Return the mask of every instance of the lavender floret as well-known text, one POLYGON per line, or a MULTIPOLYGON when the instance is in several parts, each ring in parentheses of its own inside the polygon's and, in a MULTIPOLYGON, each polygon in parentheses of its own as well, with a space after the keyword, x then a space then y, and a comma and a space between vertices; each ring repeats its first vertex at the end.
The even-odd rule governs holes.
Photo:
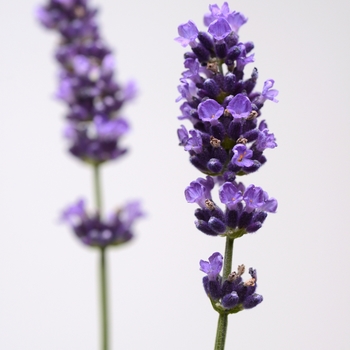
POLYGON ((203 279, 203 286, 206 293, 211 300, 217 302, 218 310, 225 311, 231 313, 235 313, 245 309, 249 309, 254 307, 261 303, 264 298, 260 295, 255 293, 257 286, 257 275, 255 269, 250 268, 249 271, 251 278, 244 282, 241 276, 242 276, 245 270, 244 265, 239 265, 237 270, 230 273, 224 281, 220 275, 223 263, 223 256, 217 252, 211 255, 207 261, 200 260, 200 270, 207 274, 203 279))

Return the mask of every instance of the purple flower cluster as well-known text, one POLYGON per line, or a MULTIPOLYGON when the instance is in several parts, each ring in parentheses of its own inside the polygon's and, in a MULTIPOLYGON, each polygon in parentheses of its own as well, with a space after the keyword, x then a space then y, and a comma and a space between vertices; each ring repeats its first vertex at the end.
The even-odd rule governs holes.
MULTIPOLYGON (((224 268, 226 275, 231 267, 233 240, 246 234, 258 231, 269 213, 275 213, 277 208, 277 200, 271 197, 261 188, 254 185, 245 186, 237 180, 237 177, 255 172, 267 161, 263 151, 277 147, 275 136, 270 132, 265 120, 260 120, 261 110, 266 100, 277 102, 278 91, 273 88, 274 80, 270 79, 264 82, 261 92, 255 90, 259 71, 254 67, 249 78, 244 78, 244 69, 247 64, 254 62, 253 42, 240 42, 238 32, 241 26, 247 22, 247 18, 239 12, 231 11, 226 1, 220 8, 217 4, 209 6, 210 12, 203 17, 207 31, 199 31, 194 22, 190 21, 177 27, 179 36, 175 40, 185 47, 189 46, 191 50, 185 53, 184 68, 178 89, 180 95, 175 101, 183 101, 180 107, 181 113, 180 120, 188 120, 193 126, 188 130, 183 124, 177 131, 180 144, 189 154, 190 163, 207 176, 191 182, 185 190, 186 201, 200 205, 195 212, 195 225, 200 231, 212 236, 225 236, 228 257, 225 261, 228 265, 224 268), (224 210, 217 206, 212 197, 211 192, 215 185, 219 186, 219 201, 225 205, 224 210)), ((248 270, 252 278, 247 282, 243 282, 241 276, 244 271, 244 265, 239 266, 239 271, 224 276, 225 280, 219 275, 223 259, 220 253, 214 253, 208 261, 200 261, 201 270, 208 275, 203 279, 204 288, 214 307, 220 313, 233 313, 254 307, 262 301, 262 296, 256 294, 256 272, 252 269, 248 270)))
POLYGON ((245 270, 244 265, 238 266, 237 272, 233 272, 223 281, 220 273, 223 263, 223 258, 220 253, 216 252, 209 257, 209 261, 200 260, 200 270, 207 274, 203 279, 203 285, 206 293, 213 303, 214 307, 217 311, 231 313, 236 313, 244 309, 250 309, 262 302, 263 297, 255 292, 257 287, 257 277, 256 270, 250 268, 249 271, 251 278, 243 283, 242 276, 245 270))
POLYGON ((124 103, 136 96, 135 84, 130 82, 124 89, 114 81, 114 60, 111 51, 101 39, 95 19, 98 10, 89 8, 86 0, 49 0, 47 5, 37 8, 37 17, 45 28, 56 30, 60 35, 60 43, 55 55, 56 59, 59 63, 61 68, 59 75, 59 86, 56 96, 67 104, 69 108, 66 115, 67 125, 64 133, 70 144, 69 151, 76 157, 93 164, 99 164, 118 157, 125 153, 126 149, 120 146, 120 139, 129 129, 128 123, 123 117, 119 116, 119 112, 124 103))
POLYGON ((184 65, 187 70, 182 73, 181 84, 178 88, 181 95, 176 101, 185 100, 180 108, 182 114, 180 120, 188 119, 194 127, 189 132, 183 124, 177 131, 180 143, 189 154, 191 163, 203 173, 208 175, 206 179, 198 179, 190 184, 185 191, 187 202, 197 202, 201 208, 196 211, 196 227, 208 235, 227 235, 235 239, 248 232, 256 232, 262 225, 268 212, 276 212, 277 202, 259 187, 251 185, 246 188, 236 180, 237 176, 244 175, 257 171, 266 161, 264 149, 277 147, 274 135, 270 133, 264 119, 258 122, 263 104, 268 99, 276 102, 277 90, 272 89, 274 82, 271 78, 265 82, 262 92, 253 92, 258 76, 257 68, 253 68, 252 76, 244 81, 244 68, 246 64, 254 61, 254 54, 249 54, 254 47, 252 42, 243 43, 239 41, 238 30, 247 20, 241 13, 230 10, 226 1, 221 8, 217 5, 209 5, 210 13, 205 15, 204 23, 208 28, 208 32, 200 32, 191 20, 178 27, 179 38, 174 39, 184 46, 190 45, 192 52, 186 52, 184 65), (220 201, 226 205, 225 213, 212 202, 211 193, 215 182, 221 185, 219 192, 220 201))
POLYGON ((110 215, 106 220, 102 220, 99 214, 89 215, 86 210, 84 200, 80 200, 66 209, 62 214, 61 219, 69 224, 72 228, 75 234, 80 240, 83 243, 90 246, 107 247, 105 246, 118 245, 127 242, 133 237, 132 226, 135 220, 143 215, 138 201, 127 203, 124 208, 110 214, 110 215))
MULTIPOLYGON (((64 132, 65 137, 69 140, 69 150, 72 155, 92 165, 97 169, 101 163, 118 158, 125 153, 126 149, 120 146, 120 140, 129 130, 129 123, 120 115, 120 111, 124 104, 136 95, 136 83, 130 82, 123 89, 114 79, 114 60, 113 55, 100 36, 99 29, 95 20, 97 10, 89 7, 88 0, 47 0, 47 5, 38 7, 36 12, 37 18, 44 27, 55 30, 61 36, 55 57, 60 66, 58 90, 56 96, 67 104, 68 110, 65 117, 67 122, 64 132)), ((132 202, 128 204, 121 210, 112 214, 107 220, 103 220, 99 212, 93 215, 87 215, 84 203, 81 199, 77 204, 71 206, 64 211, 62 218, 70 224, 77 237, 86 245, 103 247, 120 244, 130 240, 133 236, 131 228, 134 220, 143 215, 141 211, 139 202, 132 202)))
POLYGON ((259 187, 250 184, 246 189, 242 183, 230 182, 224 182, 219 189, 219 199, 226 207, 224 212, 216 205, 212 199, 211 192, 214 186, 214 179, 208 175, 206 179, 199 178, 195 181, 191 182, 185 191, 185 196, 188 203, 197 203, 200 207, 195 212, 196 219, 195 224, 198 229, 206 234, 213 236, 224 235, 233 239, 240 237, 245 234, 255 232, 261 228, 262 224, 266 218, 268 212, 275 213, 277 208, 277 201, 273 198, 269 198, 268 194, 259 187))
POLYGON ((180 108, 182 114, 178 119, 183 120, 188 119, 193 125, 193 129, 189 131, 182 125, 178 132, 180 143, 189 154, 191 163, 204 174, 215 176, 221 175, 231 178, 236 175, 241 175, 255 172, 267 161, 263 153, 266 148, 273 148, 277 146, 274 135, 270 133, 265 121, 258 121, 261 114, 261 108, 267 99, 277 102, 276 98, 278 91, 272 88, 275 80, 270 79, 265 82, 261 93, 254 91, 258 76, 258 70, 254 68, 251 75, 248 79, 244 79, 244 68, 249 63, 254 62, 254 54, 250 54, 254 46, 252 42, 243 43, 239 41, 238 30, 247 20, 240 12, 230 11, 226 1, 220 9, 217 5, 209 5, 210 13, 204 17, 204 23, 208 28, 208 32, 200 32, 192 21, 183 24, 178 27, 179 38, 174 39, 184 46, 189 45, 193 51, 185 53, 184 65, 186 69, 182 74, 178 88, 180 95, 176 101, 185 100, 180 108))

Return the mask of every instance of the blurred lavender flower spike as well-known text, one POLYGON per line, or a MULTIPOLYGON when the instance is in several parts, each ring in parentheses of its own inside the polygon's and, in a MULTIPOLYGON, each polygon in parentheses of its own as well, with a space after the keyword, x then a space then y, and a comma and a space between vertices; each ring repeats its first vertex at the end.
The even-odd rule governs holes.
POLYGON ((64 210, 61 216, 61 220, 69 224, 79 240, 86 245, 98 247, 116 246, 131 240, 133 237, 132 227, 138 218, 144 216, 138 201, 131 202, 125 205, 125 207, 113 213, 105 220, 101 218, 99 214, 88 214, 85 209, 85 204, 83 200, 79 200, 78 202, 70 206, 64 210))
POLYGON ((65 133, 70 144, 69 151, 76 157, 93 164, 99 164, 117 158, 125 153, 126 149, 120 146, 120 140, 129 129, 126 121, 120 117, 119 113, 124 104, 134 98, 136 94, 136 84, 131 80, 124 88, 114 81, 115 64, 113 54, 101 38, 95 19, 98 10, 88 7, 86 0, 48 0, 47 4, 38 8, 35 14, 42 25, 59 33, 61 38, 55 56, 61 67, 59 75, 59 85, 56 96, 67 104, 68 108, 66 118, 69 124, 70 133, 65 133))

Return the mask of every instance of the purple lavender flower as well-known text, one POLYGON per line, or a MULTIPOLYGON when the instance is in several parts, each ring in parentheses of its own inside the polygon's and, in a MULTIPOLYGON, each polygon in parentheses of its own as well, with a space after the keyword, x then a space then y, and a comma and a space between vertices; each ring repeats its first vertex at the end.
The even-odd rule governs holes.
POLYGON ((256 141, 255 146, 257 150, 262 152, 266 149, 269 148, 273 148, 277 147, 277 145, 275 137, 273 133, 269 133, 266 122, 263 119, 259 125, 259 131, 258 137, 256 141))
POLYGON ((270 80, 265 81, 263 89, 262 94, 261 94, 265 100, 268 99, 274 102, 278 102, 279 101, 275 98, 278 94, 278 92, 276 89, 272 89, 272 88, 274 84, 274 80, 272 79, 268 79, 270 80))
POLYGON ((191 52, 186 52, 184 64, 186 69, 183 73, 178 88, 180 95, 176 101, 186 100, 180 107, 181 113, 180 120, 188 120, 194 125, 192 129, 200 132, 200 140, 198 133, 194 134, 188 129, 193 139, 189 142, 180 141, 181 145, 189 152, 190 162, 201 172, 215 176, 222 176, 229 171, 233 177, 257 171, 267 161, 263 153, 266 148, 273 148, 277 146, 273 134, 269 131, 258 127, 258 122, 265 99, 274 99, 278 92, 272 88, 274 80, 266 80, 262 93, 254 91, 258 76, 258 72, 255 67, 250 76, 245 79, 244 72, 246 65, 254 61, 253 43, 249 41, 244 43, 240 41, 237 33, 240 27, 247 21, 246 17, 239 12, 231 11, 226 1, 222 6, 214 5, 209 5, 210 13, 204 17, 204 23, 208 28, 207 32, 199 31, 196 25, 191 21, 179 26, 180 37, 175 39, 184 46, 190 45, 191 52))
POLYGON ((75 226, 78 224, 80 224, 83 220, 87 218, 87 214, 85 208, 85 202, 82 198, 74 204, 68 207, 63 211, 61 216, 61 220, 64 221, 68 222, 70 225, 75 226))
POLYGON ((249 185, 246 190, 244 194, 243 198, 246 204, 246 211, 250 212, 263 206, 265 202, 265 197, 264 192, 261 187, 257 187, 253 185, 249 185))
POLYGON ((61 216, 61 219, 69 224, 79 240, 86 245, 92 246, 103 247, 122 244, 130 240, 133 236, 132 227, 136 219, 144 215, 140 207, 140 203, 136 201, 128 203, 125 207, 118 211, 111 214, 107 220, 102 220, 98 214, 91 215, 86 212, 85 208, 85 204, 83 200, 79 200, 77 203, 70 206, 64 210, 61 216))
POLYGON ((191 183, 185 190, 186 201, 190 203, 197 203, 199 207, 195 211, 197 229, 207 235, 226 237, 225 258, 218 252, 213 254, 208 261, 200 260, 200 270, 207 274, 203 278, 203 287, 214 309, 220 314, 215 348, 222 347, 226 334, 227 315, 257 306, 264 298, 256 292, 257 273, 253 268, 249 269, 251 278, 244 282, 241 276, 244 271, 244 265, 240 265, 237 272, 230 272, 234 240, 248 233, 257 232, 262 226, 268 214, 276 212, 278 203, 259 187, 250 184, 247 188, 236 178, 257 171, 267 160, 263 153, 268 148, 273 148, 277 146, 274 134, 269 131, 264 120, 259 122, 262 107, 267 99, 277 102, 276 98, 278 91, 272 88, 274 83, 272 79, 265 82, 262 92, 254 91, 258 78, 258 70, 254 67, 249 77, 244 77, 247 64, 254 62, 255 54, 250 52, 254 49, 254 44, 250 41, 243 43, 238 36, 239 28, 248 21, 240 12, 230 10, 227 1, 221 7, 215 4, 209 6, 210 13, 204 16, 204 23, 207 27, 207 32, 200 31, 192 21, 178 27, 180 38, 175 39, 184 47, 189 45, 191 51, 185 53, 184 65, 186 69, 180 79, 181 84, 178 88, 181 95, 176 101, 185 99, 180 108, 182 115, 177 119, 188 120, 192 125, 192 129, 187 130, 182 124, 178 132, 179 143, 189 154, 190 163, 203 173, 209 175, 206 180, 199 178, 191 183), (219 185, 219 200, 226 206, 222 210, 212 199, 211 192, 215 183, 219 185), (224 273, 220 277, 222 266, 224 273))
POLYGON ((244 309, 250 309, 256 306, 263 301, 263 297, 260 295, 255 293, 257 286, 257 277, 256 270, 251 268, 249 269, 250 279, 244 282, 241 277, 245 269, 244 265, 240 265, 237 272, 232 272, 224 282, 219 274, 223 264, 223 257, 218 251, 209 257, 209 261, 200 260, 200 270, 207 274, 203 279, 203 284, 206 294, 213 300, 218 301, 218 304, 225 310, 229 310, 233 313, 238 312, 244 309))
POLYGON ((233 31, 237 33, 241 26, 246 23, 248 19, 242 14, 239 12, 237 12, 233 11, 227 18, 227 20, 229 23, 233 31))
POLYGON ((207 274, 209 280, 212 281, 216 280, 217 276, 219 275, 222 268, 223 262, 223 256, 218 252, 216 252, 211 255, 207 261, 200 260, 200 270, 207 274))
POLYGON ((227 2, 224 2, 224 3, 220 9, 217 4, 211 5, 209 5, 209 9, 211 13, 205 14, 204 19, 204 23, 207 27, 208 26, 214 21, 219 18, 227 18, 230 12, 229 7, 227 2))
POLYGON ((88 7, 87 1, 77 0, 48 0, 47 5, 37 8, 37 18, 45 28, 57 30, 61 37, 61 41, 56 53, 56 58, 61 66, 59 87, 56 96, 67 104, 68 110, 66 117, 69 122, 69 129, 76 132, 70 132, 68 139, 70 143, 69 151, 75 156, 90 163, 98 164, 118 157, 125 153, 126 149, 120 147, 120 139, 129 128, 126 121, 119 116, 120 110, 126 101, 132 99, 135 95, 135 83, 129 82, 124 89, 114 81, 114 59, 110 49, 105 44, 101 38, 95 19, 97 11, 88 7))
POLYGON ((211 192, 214 186, 213 178, 208 176, 207 179, 199 178, 188 186, 185 191, 185 196, 188 203, 196 203, 201 207, 195 211, 196 219, 195 224, 198 230, 208 235, 215 236, 221 235, 229 237, 233 239, 238 238, 248 233, 258 232, 269 213, 275 213, 278 205, 277 200, 271 197, 259 187, 250 184, 246 189, 242 183, 230 182, 224 182, 219 189, 219 199, 226 207, 225 212, 218 207, 212 200, 211 192))
POLYGON ((187 130, 185 126, 183 125, 181 125, 179 129, 177 131, 178 137, 181 145, 185 146, 189 138, 189 135, 187 130))
POLYGON ((249 185, 246 190, 244 194, 243 199, 246 204, 246 211, 251 212, 256 209, 261 211, 265 211, 274 213, 277 209, 277 202, 274 198, 269 198, 267 192, 263 191, 262 188, 253 185, 249 185))
POLYGON ((185 79, 191 79, 193 82, 198 83, 196 82, 200 83, 201 82, 201 78, 199 74, 200 70, 200 66, 198 61, 191 57, 190 57, 186 59, 185 60, 184 65, 188 70, 183 72, 182 74, 185 79))
POLYGON ((69 142, 69 150, 72 155, 92 165, 94 177, 94 190, 96 206, 96 212, 91 214, 86 211, 83 199, 64 210, 61 217, 71 228, 78 239, 85 245, 98 248, 100 256, 99 264, 101 301, 101 337, 103 349, 109 349, 109 338, 107 284, 106 268, 107 264, 106 253, 108 247, 122 244, 132 239, 134 222, 143 215, 139 202, 130 202, 121 209, 113 213, 105 220, 102 215, 102 204, 100 182, 100 164, 117 158, 125 153, 126 149, 120 146, 120 140, 129 130, 129 123, 120 116, 120 111, 124 103, 132 99, 136 95, 135 83, 131 81, 123 88, 114 81, 114 59, 110 49, 106 46, 100 36, 98 27, 95 21, 97 10, 88 7, 88 0, 47 0, 47 4, 38 8, 36 16, 44 27, 56 30, 60 36, 60 43, 54 56, 60 65, 59 82, 56 97, 66 103, 68 110, 66 114, 67 124, 64 130, 64 135, 69 142))
POLYGON ((233 118, 237 119, 246 118, 248 117, 252 110, 251 103, 248 97, 243 95, 244 94, 238 94, 232 99, 230 101, 226 108, 231 114, 233 118))
POLYGON ((234 146, 233 151, 232 163, 237 165, 241 167, 249 167, 253 165, 254 163, 252 159, 253 152, 246 147, 245 145, 241 144, 236 144, 238 145, 234 146))
POLYGON ((202 207, 205 207, 205 200, 207 199, 205 195, 205 189, 203 185, 196 181, 194 181, 190 183, 190 185, 185 190, 185 196, 188 203, 196 203, 202 207))
POLYGON ((224 2, 220 9, 216 4, 209 6, 210 13, 204 14, 204 24, 209 27, 211 23, 218 19, 224 19, 228 22, 230 26, 232 31, 237 33, 240 27, 247 22, 247 18, 239 12, 234 11, 230 11, 229 7, 227 2, 224 2))
POLYGON ((219 197, 221 202, 226 205, 229 210, 232 210, 236 208, 238 203, 242 201, 243 197, 237 186, 230 182, 226 182, 220 187, 219 192, 219 197))
POLYGON ((195 130, 190 130, 190 132, 189 132, 191 136, 187 141, 184 148, 187 151, 193 150, 195 153, 201 153, 202 149, 202 141, 201 134, 199 131, 195 130))
POLYGON ((206 208, 206 200, 211 200, 211 191, 214 186, 214 182, 212 178, 208 176, 207 179, 199 178, 195 181, 192 181, 189 186, 185 189, 185 196, 188 203, 196 203, 203 208, 206 208))
POLYGON ((198 108, 198 112, 199 118, 203 121, 207 121, 214 125, 217 124, 217 120, 220 118, 224 111, 224 108, 218 103, 215 100, 209 99, 199 104, 198 108))
POLYGON ((192 99, 193 94, 194 94, 196 89, 195 87, 195 83, 192 81, 191 80, 189 81, 185 79, 180 79, 180 80, 182 84, 178 86, 178 90, 180 94, 180 95, 176 100, 176 102, 180 101, 181 99, 185 99, 189 101, 192 99))
POLYGON ((185 47, 189 44, 193 44, 198 35, 198 30, 196 26, 192 21, 188 21, 187 23, 183 24, 178 27, 178 31, 179 37, 175 39, 178 42, 184 47, 185 47))
POLYGON ((209 25, 208 31, 213 37, 215 39, 219 41, 224 39, 226 37, 231 33, 231 28, 229 24, 225 19, 220 17, 209 25))
POLYGON ((101 116, 97 116, 94 120, 97 135, 99 139, 110 140, 114 140, 125 134, 125 133, 129 131, 129 126, 128 122, 124 119, 120 118, 111 120, 105 119, 101 116))

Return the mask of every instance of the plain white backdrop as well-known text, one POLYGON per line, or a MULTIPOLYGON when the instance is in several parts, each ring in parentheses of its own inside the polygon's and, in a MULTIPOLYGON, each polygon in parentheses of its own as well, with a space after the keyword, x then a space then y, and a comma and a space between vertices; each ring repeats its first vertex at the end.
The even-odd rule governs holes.
MULTIPOLYGON (((243 263, 256 268, 259 276, 258 289, 265 301, 255 309, 230 316, 226 349, 301 350, 350 349, 349 268, 349 111, 349 3, 341 0, 320 2, 315 0, 275 1, 229 1, 230 8, 243 12, 250 20, 240 30, 241 40, 255 42, 256 62, 248 68, 247 75, 255 65, 260 73, 258 89, 267 78, 274 78, 280 91, 279 104, 265 103, 263 116, 276 136, 279 148, 267 151, 268 161, 260 171, 244 179, 246 184, 253 183, 262 187, 279 200, 278 214, 269 216, 262 229, 255 234, 242 237, 235 243, 234 266, 243 263)), ((129 245, 109 252, 110 295, 112 319, 112 349, 137 350, 213 349, 217 318, 202 288, 198 262, 216 251, 224 252, 224 239, 205 236, 195 229, 193 212, 196 206, 185 203, 183 189, 200 175, 188 162, 187 155, 177 144, 179 106, 176 102, 178 80, 183 69, 183 48, 172 39, 177 36, 177 26, 191 19, 200 27, 209 2, 199 0, 166 2, 94 0, 93 4, 101 9, 98 19, 103 37, 116 54, 119 80, 137 79, 140 91, 137 102, 124 111, 134 128, 123 142, 132 149, 125 158, 103 168, 103 190, 105 211, 110 211, 129 198, 141 198, 148 216, 135 227, 137 238, 129 245)), ((92 171, 68 155, 62 135, 64 105, 53 98, 57 83, 57 66, 52 57, 58 36, 41 28, 35 21, 33 14, 37 0, 0 1, 0 236, 0 350, 96 350, 99 345, 97 266, 97 253, 80 245, 66 226, 57 223, 61 209, 81 196, 86 197, 92 209, 92 171)))

